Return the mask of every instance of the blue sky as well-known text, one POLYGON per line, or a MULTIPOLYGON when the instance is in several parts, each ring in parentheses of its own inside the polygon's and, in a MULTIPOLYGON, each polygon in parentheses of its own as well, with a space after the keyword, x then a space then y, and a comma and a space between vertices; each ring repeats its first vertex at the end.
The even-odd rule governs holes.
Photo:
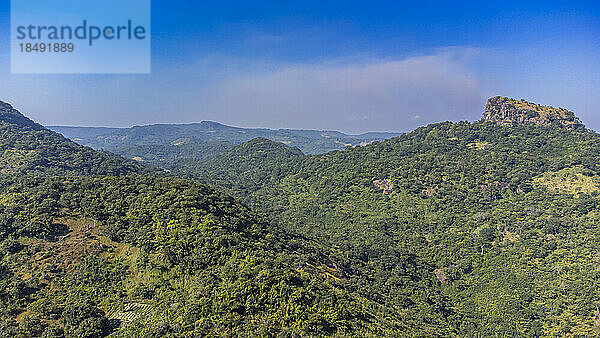
POLYGON ((349 132, 411 130, 420 125, 447 120, 477 120, 488 96, 503 95, 566 108, 574 111, 591 129, 600 130, 600 118, 596 113, 600 100, 600 6, 591 2, 531 1, 491 1, 484 5, 469 1, 377 1, 308 1, 290 3, 259 1, 222 1, 217 4, 206 2, 152 0, 152 75, 11 75, 9 60, 9 1, 2 0, 0 9, 0 99, 11 102, 29 116, 44 124, 115 126, 210 120, 246 127, 333 129, 349 132))

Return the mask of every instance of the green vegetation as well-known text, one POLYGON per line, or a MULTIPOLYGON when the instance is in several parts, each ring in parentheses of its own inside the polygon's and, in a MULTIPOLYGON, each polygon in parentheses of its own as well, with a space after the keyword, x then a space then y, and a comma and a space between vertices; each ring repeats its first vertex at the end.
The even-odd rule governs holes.
POLYGON ((7 104, 0 101, 0 178, 14 177, 25 174, 40 175, 48 175, 53 174, 62 175, 66 174, 87 175, 119 175, 128 173, 145 171, 142 166, 109 153, 95 151, 89 148, 78 145, 60 135, 50 131, 26 118, 7 104))
POLYGON ((440 291, 419 274, 417 264, 410 255, 403 257, 405 264, 396 268, 404 270, 405 301, 401 310, 389 312, 376 302, 346 289, 351 277, 334 262, 305 246, 311 243, 291 237, 259 220, 246 208, 229 198, 200 184, 184 180, 135 176, 126 177, 19 179, 0 196, 3 219, 1 253, 6 284, 0 287, 5 333, 26 335, 52 331, 63 331, 68 336, 99 337, 112 331, 108 319, 132 304, 147 304, 145 312, 119 331, 120 335, 130 336, 140 332, 151 337, 165 334, 270 335, 285 331, 290 335, 318 334, 371 335, 391 335, 395 332, 443 332, 448 329, 443 315, 426 314, 415 318, 414 314, 433 307, 428 303, 444 301, 428 298, 440 291), (412 287, 416 291, 423 287, 420 296, 406 292, 412 287))
MULTIPOLYGON (((173 171, 190 178, 195 178, 225 188, 235 196, 242 198, 264 186, 269 186, 276 183, 281 179, 303 160, 304 156, 299 149, 290 147, 262 138, 258 138, 233 148, 208 161, 202 162, 192 162, 185 166, 178 165, 172 166, 173 171)), ((266 194, 264 198, 270 198, 266 194)))
MULTIPOLYGON (((3 336, 31 337, 174 336, 318 336, 329 335, 348 336, 447 335, 456 331, 458 321, 433 277, 427 273, 429 266, 408 251, 398 251, 394 261, 397 305, 390 309, 381 302, 387 296, 368 285, 374 277, 364 267, 345 265, 339 258, 327 255, 319 243, 287 232, 260 217, 236 200, 198 182, 170 177, 160 177, 130 161, 79 146, 21 116, 18 124, 5 120, 2 125, 4 135, 2 168, 6 174, 0 178, 0 330, 3 336), (37 161, 38 154, 44 154, 44 161, 37 161)), ((236 159, 250 154, 253 159, 235 166, 249 178, 260 175, 261 179, 245 186, 250 192, 260 188, 260 182, 276 181, 304 157, 301 151, 260 139, 226 153, 236 159), (277 170, 264 173, 253 165, 280 156, 296 158, 277 170)), ((242 186, 231 185, 232 192, 242 186)))
POLYGON ((185 167, 187 163, 194 163, 207 161, 232 148, 234 145, 229 142, 220 142, 186 143, 178 144, 176 141, 175 145, 140 145, 114 150, 113 152, 126 158, 135 160, 145 164, 168 169, 185 167))
POLYGON ((400 135, 400 133, 368 133, 360 135, 348 135, 340 132, 329 131, 278 129, 280 130, 264 129, 242 128, 227 126, 216 122, 204 121, 200 123, 184 124, 160 124, 117 129, 111 128, 65 127, 56 126, 51 129, 62 134, 78 143, 98 149, 105 149, 117 153, 125 153, 130 157, 145 157, 164 156, 159 154, 164 150, 161 146, 183 145, 188 143, 197 144, 208 142, 229 142, 237 145, 251 140, 255 138, 265 138, 291 146, 296 147, 306 154, 319 154, 334 150, 342 150, 348 145, 354 146, 368 143, 373 141, 386 139, 400 135), (136 149, 135 146, 156 146, 136 149), (139 153, 131 152, 138 149, 139 153), (154 148, 158 153, 153 153, 154 148))
MULTIPOLYGON (((588 336, 600 334, 598 307, 600 303, 598 256, 600 231, 597 227, 599 204, 596 182, 600 164, 600 136, 586 130, 571 130, 551 125, 537 126, 520 124, 505 127, 480 122, 476 123, 443 123, 421 128, 401 137, 367 146, 305 158, 291 167, 283 177, 267 183, 253 192, 243 189, 234 192, 254 208, 290 231, 323 244, 328 255, 340 258, 342 266, 350 266, 373 278, 367 283, 357 278, 350 287, 362 294, 377 292, 384 296, 379 300, 390 309, 402 303, 401 286, 395 284, 400 279, 394 268, 401 256, 397 252, 409 252, 422 263, 422 274, 434 277, 460 320, 459 335, 508 336, 588 336)), ((280 158, 271 164, 276 169, 287 160, 280 158)))
POLYGON ((260 137, 233 147, 228 143, 198 143, 178 138, 174 144, 133 146, 126 155, 145 154, 148 163, 163 166, 182 178, 162 175, 118 157, 78 146, 17 114, 0 113, 1 119, 0 202, 0 331, 5 336, 85 337, 118 336, 360 336, 571 336, 600 336, 600 192, 600 136, 594 132, 558 123, 498 125, 492 115, 488 122, 437 123, 389 140, 319 155, 306 156, 298 149, 260 137))
POLYGON ((593 172, 580 165, 569 168, 565 168, 555 172, 547 172, 538 177, 534 178, 534 184, 542 186, 553 192, 560 193, 562 192, 572 194, 577 194, 581 193, 597 195, 600 190, 600 177, 593 172))

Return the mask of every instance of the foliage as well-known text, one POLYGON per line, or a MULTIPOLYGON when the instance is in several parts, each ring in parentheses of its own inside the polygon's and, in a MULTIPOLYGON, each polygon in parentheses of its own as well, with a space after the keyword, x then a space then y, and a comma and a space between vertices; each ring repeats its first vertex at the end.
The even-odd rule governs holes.
POLYGON ((539 176, 534 178, 533 183, 542 186, 551 191, 559 193, 564 192, 571 194, 583 193, 596 195, 600 189, 600 178, 593 172, 580 165, 572 167, 565 168, 555 172, 546 172, 539 176))
MULTIPOLYGON (((126 131, 138 151, 146 151, 152 156, 189 143, 168 160, 171 171, 188 179, 162 177, 121 158, 75 145, 1 105, 0 136, 0 173, 0 315, 0 335, 11 336, 283 336, 600 336, 600 249, 598 176, 600 172, 600 136, 583 128, 565 128, 558 124, 440 123, 421 128, 395 139, 306 157, 299 150, 261 138, 225 150, 226 146, 208 155, 212 146, 182 138, 179 146, 154 147, 154 135, 145 128, 126 131), (222 188, 215 189, 188 178, 195 178, 222 188), (208 147, 204 158, 195 147, 208 147)), ((179 127, 148 126, 172 136, 180 133, 179 127)), ((220 124, 203 124, 207 139, 220 124)), ((227 127, 228 136, 245 131, 227 127)), ((302 137, 318 137, 305 130, 302 137)))
MULTIPOLYGON (((476 123, 442 123, 420 128, 411 133, 387 141, 306 158, 289 168, 287 172, 253 190, 238 189, 231 182, 224 184, 254 208, 290 231, 323 244, 330 256, 340 258, 340 264, 359 271, 347 289, 366 295, 376 291, 387 309, 406 303, 406 295, 400 291, 402 252, 407 252, 419 263, 413 267, 424 277, 437 276, 444 297, 448 297, 459 318, 461 335, 600 335, 597 291, 600 286, 598 262, 598 195, 595 183, 600 167, 600 138, 596 133, 580 129, 572 130, 551 125, 534 126, 518 124, 507 126, 480 122, 476 123), (384 192, 376 182, 387 182, 384 192)), ((408 294, 419 293, 414 289, 408 289, 408 294)), ((429 314, 441 311, 431 307, 429 314)))
POLYGON ((116 129, 77 127, 52 127, 50 128, 83 145, 91 146, 96 149, 106 149, 114 152, 131 154, 133 150, 141 152, 130 157, 144 157, 139 154, 145 153, 147 157, 153 157, 160 156, 165 146, 192 144, 196 147, 201 143, 228 142, 237 145, 258 138, 265 138, 301 149, 305 154, 315 154, 344 149, 348 144, 353 146, 390 138, 399 135, 399 133, 368 133, 360 135, 348 135, 340 132, 332 131, 302 130, 282 129, 276 130, 233 127, 210 121, 204 121, 200 123, 184 124, 162 124, 116 129), (144 146, 153 146, 148 149, 144 146))
POLYGON ((126 158, 133 159, 143 163, 167 169, 175 167, 184 167, 186 163, 195 163, 210 160, 234 146, 229 142, 206 142, 200 143, 190 142, 173 145, 138 145, 114 150, 113 152, 126 158))
POLYGON ((33 122, 15 111, 11 114, 0 112, 0 179, 14 177, 25 174, 36 175, 63 175, 67 174, 86 175, 105 175, 109 174, 116 175, 145 171, 140 165, 109 153, 95 151, 90 148, 81 146, 33 122))
POLYGON ((16 320, 19 327, 24 325, 22 318, 37 318, 38 331, 55 330, 52 325, 58 324, 68 336, 103 336, 111 331, 108 320, 130 303, 149 303, 153 311, 127 324, 115 334, 148 333, 158 331, 174 334, 274 335, 279 331, 292 335, 390 335, 396 332, 451 332, 448 320, 450 313, 431 278, 424 278, 418 273, 420 263, 411 255, 404 253, 396 269, 402 269, 403 281, 397 281, 407 289, 422 290, 418 293, 403 292, 404 302, 391 312, 376 302, 382 295, 363 295, 345 290, 356 276, 310 247, 309 241, 289 236, 257 218, 251 211, 234 200, 203 185, 186 180, 145 176, 86 178, 20 178, 2 193, 1 204, 8 221, 4 231, 3 261, 8 264, 4 281, 21 285, 19 293, 7 293, 4 318, 16 320), (26 232, 42 215, 49 219, 46 232, 26 232), (426 312, 433 308, 442 310, 447 315, 432 315, 426 312))

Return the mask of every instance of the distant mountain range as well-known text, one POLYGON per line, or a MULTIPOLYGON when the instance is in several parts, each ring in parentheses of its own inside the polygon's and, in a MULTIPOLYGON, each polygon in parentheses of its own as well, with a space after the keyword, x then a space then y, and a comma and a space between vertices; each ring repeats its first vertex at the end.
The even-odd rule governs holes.
MULTIPOLYGON (((391 139, 306 157, 300 149, 261 137, 235 144, 260 133, 255 129, 233 128, 209 122, 192 125, 164 125, 118 129, 80 128, 77 135, 105 141, 130 160, 77 144, 28 119, 10 105, 0 101, 0 331, 2 337, 133 337, 225 336, 346 337, 600 337, 599 310, 600 268, 600 135, 585 128, 573 112, 497 96, 489 100, 481 121, 431 124, 391 139), (164 169, 148 168, 139 162, 164 169)), ((312 141, 342 138, 342 133, 286 130, 268 133, 312 141)))
MULTIPOLYGON (((177 178, 116 155, 77 144, 29 119, 7 103, 0 101, 0 265, 0 337, 181 337, 185 336, 270 337, 281 335, 293 337, 352 336, 358 337, 397 336, 408 327, 425 333, 445 324, 444 319, 433 318, 425 325, 413 319, 420 308, 428 305, 429 299, 416 298, 390 311, 379 304, 377 291, 365 297, 350 287, 356 278, 366 281, 367 273, 353 271, 340 260, 328 257, 318 244, 283 231, 278 224, 268 222, 241 203, 221 191, 196 181, 177 178)), ((304 157, 298 150, 264 139, 257 139, 228 153, 241 158, 251 155, 248 164, 262 157, 275 160, 304 157)), ((438 295, 441 288, 409 266, 402 289, 425 289, 428 294, 438 295)), ((225 148, 231 143, 207 142, 190 151, 201 154, 200 147, 225 148)), ((271 177, 271 172, 252 167, 246 177, 271 177)), ((286 172, 295 164, 288 160, 289 165, 280 169, 286 172)), ((254 181, 252 192, 263 186, 254 181)), ((275 162, 264 162, 266 170, 275 162)), ((246 163, 231 163, 238 168, 246 163)))
POLYGON ((229 142, 234 145, 243 143, 258 137, 264 138, 298 148, 305 154, 317 154, 324 153, 334 150, 341 150, 348 146, 366 145, 372 142, 392 138, 403 134, 399 133, 371 132, 358 135, 350 135, 336 131, 299 130, 291 129, 244 128, 228 126, 216 122, 204 121, 199 123, 185 124, 160 124, 141 126, 136 126, 129 128, 81 127, 52 126, 47 127, 82 145, 90 146, 95 149, 103 149, 111 151, 137 146, 157 145, 162 146, 177 146, 192 143, 217 142, 229 142))

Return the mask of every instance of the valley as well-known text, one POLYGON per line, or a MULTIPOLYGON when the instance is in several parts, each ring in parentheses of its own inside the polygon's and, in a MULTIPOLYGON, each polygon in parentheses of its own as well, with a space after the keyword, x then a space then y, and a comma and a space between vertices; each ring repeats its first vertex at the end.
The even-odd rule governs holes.
MULTIPOLYGON (((431 124, 393 138, 314 155, 268 138, 207 140, 179 145, 138 144, 121 151, 128 159, 78 145, 32 122, 6 104, 0 118, 0 187, 2 278, 0 297, 5 331, 23 335, 126 335, 141 331, 146 336, 223 335, 354 336, 592 336, 600 334, 598 305, 600 232, 598 174, 600 170, 600 136, 584 127, 573 114, 549 107, 540 108, 504 98, 496 111, 490 103, 481 121, 431 124)), ((174 133, 175 138, 195 137, 174 133)))

